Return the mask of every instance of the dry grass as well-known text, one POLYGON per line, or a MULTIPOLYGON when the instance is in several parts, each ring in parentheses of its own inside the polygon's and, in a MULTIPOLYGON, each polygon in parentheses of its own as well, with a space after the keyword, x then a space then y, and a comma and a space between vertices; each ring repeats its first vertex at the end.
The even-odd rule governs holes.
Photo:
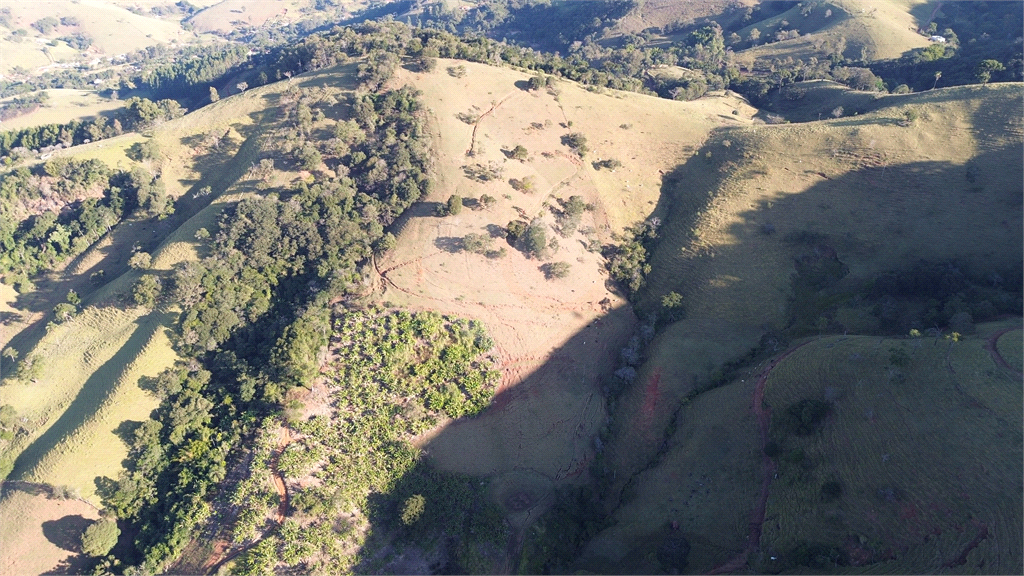
POLYGON ((798 6, 774 17, 750 25, 737 32, 745 41, 753 28, 757 28, 762 34, 760 45, 736 52, 736 61, 750 67, 758 60, 766 61, 790 57, 794 59, 827 58, 827 52, 815 47, 823 42, 835 43, 841 39, 846 41, 845 56, 852 60, 860 60, 862 47, 871 60, 897 58, 910 50, 927 46, 929 40, 916 32, 919 22, 912 12, 919 12, 925 0, 871 0, 857 1, 838 0, 813 7, 807 16, 801 15, 802 6, 798 6), (787 30, 799 30, 801 37, 764 44, 768 32, 774 33, 782 21, 788 22, 787 30), (831 8, 833 16, 826 18, 823 13, 831 8))
POLYGON ((3 122, 2 126, 4 130, 15 130, 33 126, 54 123, 66 123, 72 120, 90 118, 112 110, 119 109, 123 104, 122 102, 100 97, 96 92, 87 90, 67 89, 48 89, 49 99, 46 104, 33 112, 3 122))
POLYGON ((422 440, 433 460, 445 468, 476 474, 503 474, 515 469, 530 469, 557 481, 573 481, 585 474, 604 411, 599 379, 614 368, 618 351, 635 323, 622 298, 608 289, 600 257, 584 249, 586 238, 580 233, 559 240, 560 248, 549 260, 569 262, 572 267, 566 280, 545 281, 539 262, 506 245, 502 232, 493 245, 507 248, 507 257, 495 259, 449 251, 450 242, 469 233, 485 233, 519 217, 517 209, 550 225, 553 219, 543 203, 579 194, 595 206, 580 225, 607 242, 611 232, 650 215, 659 196, 660 170, 677 164, 685 150, 698 147, 709 129, 728 123, 749 123, 752 111, 731 97, 722 96, 695 103, 683 103, 618 92, 592 93, 570 82, 558 82, 554 93, 523 91, 527 74, 465 62, 467 76, 453 79, 444 69, 459 62, 442 60, 434 74, 404 74, 399 82, 412 82, 422 91, 433 141, 436 189, 427 202, 442 202, 451 194, 474 198, 486 193, 498 199, 496 206, 482 211, 465 210, 457 217, 436 218, 422 205, 400 225, 399 246, 376 263, 384 290, 381 299, 416 309, 428 309, 482 321, 496 341, 505 378, 494 407, 480 418, 453 424, 422 440), (475 163, 499 165, 504 171, 502 179, 479 183, 464 176, 462 166, 475 163), (560 142, 571 131, 586 135, 591 150, 582 161, 560 142), (535 177, 538 189, 531 194, 513 190, 507 178, 535 177), (623 162, 619 169, 596 171, 590 162, 611 157, 623 162), (529 150, 529 158, 522 162, 505 157, 518 144, 529 150), (455 117, 468 111, 481 116, 475 127, 455 117), (738 107, 744 112, 737 117, 730 112, 738 107))
MULTIPOLYGON (((281 26, 286 25, 306 15, 302 9, 310 6, 308 0, 222 0, 212 4, 191 17, 189 21, 198 32, 227 33, 239 27, 281 26)), ((366 4, 365 0, 353 0, 348 3, 354 6, 362 6, 366 4)))
POLYGON ((59 569, 75 571, 84 570, 83 566, 70 563, 78 555, 74 551, 58 546, 53 540, 72 548, 69 544, 89 522, 99 519, 98 511, 84 502, 76 500, 52 500, 43 495, 34 495, 18 490, 10 489, 0 501, 0 518, 5 519, 0 525, 0 542, 5 543, 0 548, 0 576, 22 576, 28 574, 52 573, 59 569))
POLYGON ((81 58, 80 53, 63 43, 56 47, 46 46, 49 39, 80 31, 91 35, 95 43, 87 50, 89 60, 100 55, 114 56, 161 43, 196 41, 195 34, 182 30, 179 22, 137 15, 112 2, 104 0, 39 0, 31 2, 14 2, 9 4, 12 14, 12 26, 28 30, 29 34, 20 44, 0 39, 0 54, 5 54, 0 63, 0 73, 7 74, 15 65, 37 71, 41 68, 56 64, 76 61, 81 58), (29 25, 45 16, 64 17, 69 16, 77 18, 81 24, 76 27, 61 26, 44 37, 29 25), (51 52, 49 58, 43 51, 44 46, 51 52))

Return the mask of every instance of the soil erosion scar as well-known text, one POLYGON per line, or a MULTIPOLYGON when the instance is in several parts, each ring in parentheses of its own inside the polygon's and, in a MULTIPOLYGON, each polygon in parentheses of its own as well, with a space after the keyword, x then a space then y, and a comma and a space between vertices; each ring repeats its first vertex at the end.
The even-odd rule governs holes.
POLYGON ((758 421, 764 469, 761 490, 757 504, 751 515, 749 526, 750 531, 745 549, 734 558, 712 570, 707 574, 722 574, 736 571, 746 566, 749 556, 758 549, 766 510, 766 506, 770 485, 776 469, 776 463, 763 452, 767 443, 771 412, 763 403, 765 386, 771 371, 788 356, 811 342, 806 342, 787 351, 773 361, 758 374, 753 396, 753 402, 752 409, 758 421))

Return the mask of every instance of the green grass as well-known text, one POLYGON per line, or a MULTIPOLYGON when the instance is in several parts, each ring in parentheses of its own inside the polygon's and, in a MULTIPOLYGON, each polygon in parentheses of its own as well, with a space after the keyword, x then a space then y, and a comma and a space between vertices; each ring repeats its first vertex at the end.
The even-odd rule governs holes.
POLYGON ((1002 335, 997 342, 997 348, 1000 353, 1008 364, 1019 372, 1024 370, 1024 340, 1022 340, 1022 330, 1015 330, 1002 335))
MULTIPOLYGON (((978 336, 954 343, 944 339, 880 339, 873 337, 829 337, 803 347, 777 367, 768 380, 764 402, 773 410, 770 437, 780 449, 778 477, 772 484, 761 545, 766 554, 779 557, 779 567, 795 561, 792 552, 801 542, 826 544, 856 554, 860 547, 880 561, 892 550, 896 558, 870 566, 873 573, 903 573, 914 570, 940 570, 943 563, 956 559, 980 530, 971 521, 982 521, 992 530, 960 570, 989 572, 1019 572, 1021 559, 1020 529, 1020 516, 1021 436, 1019 407, 1022 399, 1020 384, 997 369, 978 336), (785 408, 803 399, 824 401, 830 409, 818 430, 807 436, 793 435, 785 425, 785 408), (904 350, 911 359, 905 367, 892 366, 889 359, 894 348, 904 350), (838 481, 842 495, 822 493, 823 485, 838 481)), ((771 560, 761 559, 760 570, 771 569, 771 560)), ((982 334, 993 331, 991 325, 983 325, 982 334)))

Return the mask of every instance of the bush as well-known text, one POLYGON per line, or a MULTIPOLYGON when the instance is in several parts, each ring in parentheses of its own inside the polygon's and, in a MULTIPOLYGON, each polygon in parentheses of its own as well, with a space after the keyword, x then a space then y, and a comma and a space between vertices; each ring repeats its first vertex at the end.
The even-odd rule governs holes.
POLYGON ((145 252, 137 252, 129 259, 129 265, 132 269, 141 270, 149 269, 152 260, 151 255, 145 252))
POLYGON ((479 254, 485 254, 490 250, 491 242, 490 236, 481 234, 471 233, 462 238, 463 248, 467 251, 479 254))
POLYGON ((532 176, 527 176, 521 179, 517 179, 513 178, 509 180, 509 183, 515 190, 526 193, 531 193, 535 190, 536 184, 536 179, 532 176))
POLYGON ((564 278, 568 276, 571 266, 568 262, 560 261, 558 262, 549 263, 542 266, 542 270, 545 276, 548 280, 564 278))
POLYGON ((421 494, 416 494, 406 499, 401 517, 402 523, 408 526, 413 524, 419 520, 425 509, 425 499, 421 494))
POLYGON ((447 214, 452 215, 457 215, 461 212, 463 205, 461 196, 455 195, 451 195, 448 199, 446 204, 447 214))
POLYGON ((581 157, 584 157, 586 153, 589 149, 587 145, 587 139, 582 133, 571 133, 562 137, 562 143, 569 147, 581 157))
POLYGON ((546 253, 548 242, 545 226, 540 221, 534 221, 527 229, 525 233, 525 249, 527 253, 537 258, 542 258, 546 253))
POLYGON ((785 418, 791 431, 797 435, 804 436, 814 433, 820 426, 830 411, 830 406, 827 402, 811 399, 804 399, 789 406, 785 412, 785 418))
POLYGON ((105 519, 92 524, 85 530, 81 538, 81 547, 84 554, 95 557, 100 557, 105 555, 116 545, 120 532, 115 521, 105 519))
POLYGON ((507 231, 506 238, 512 243, 518 240, 527 230, 527 224, 519 220, 515 220, 509 222, 506 228, 507 231))
POLYGON ((158 298, 162 290, 160 281, 155 275, 147 274, 138 280, 133 287, 132 294, 132 298, 136 305, 151 308, 155 307, 158 298))

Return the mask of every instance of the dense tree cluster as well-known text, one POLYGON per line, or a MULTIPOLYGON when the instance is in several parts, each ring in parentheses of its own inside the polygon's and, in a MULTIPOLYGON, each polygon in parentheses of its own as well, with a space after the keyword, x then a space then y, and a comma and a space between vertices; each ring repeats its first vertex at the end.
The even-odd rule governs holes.
POLYGON ((101 116, 88 120, 73 120, 64 124, 48 124, 12 131, 0 132, 0 157, 7 157, 20 152, 31 152, 68 147, 122 134, 126 130, 144 130, 164 121, 180 117, 186 112, 175 100, 166 99, 155 102, 145 98, 133 97, 125 101, 125 107, 115 119, 109 123, 106 117, 101 116))
POLYGON ((614 237, 618 244, 606 248, 607 266, 611 277, 619 283, 630 297, 634 297, 644 284, 651 267, 648 261, 650 252, 657 237, 657 231, 660 225, 660 219, 653 218, 630 227, 614 237))
POLYGON ((124 217, 138 210, 147 215, 165 215, 171 208, 161 181, 138 165, 130 170, 112 171, 99 160, 79 160, 71 158, 55 158, 42 165, 35 174, 26 168, 20 168, 7 175, 0 183, 0 273, 14 273, 16 282, 27 282, 29 277, 84 251, 124 217), (50 211, 24 218, 22 205, 25 201, 38 198, 43 187, 56 193, 70 207, 60 212, 50 211), (102 187, 102 198, 93 196, 75 200, 96 187, 102 187))
MULTIPOLYGON (((384 229, 427 189, 421 125, 415 91, 405 88, 385 93, 364 95, 352 104, 353 124, 344 121, 345 153, 335 159, 349 174, 300 185, 293 190, 244 200, 223 215, 206 260, 182 263, 173 273, 173 297, 185 308, 179 320, 181 352, 196 360, 162 374, 154 386, 164 400, 156 420, 147 424, 133 451, 136 468, 110 484, 107 499, 120 516, 131 519, 142 530, 136 542, 146 569, 155 571, 180 553, 192 530, 209 515, 211 490, 224 478, 225 458, 279 406, 288 387, 307 384, 320 370, 320 358, 332 330, 329 301, 360 291, 362 266, 387 237, 384 229), (146 458, 159 452, 163 458, 146 458)), ((427 395, 434 409, 466 414, 478 409, 488 381, 468 377, 465 388, 477 395, 460 401, 441 386, 438 397, 427 395)), ((461 347, 445 352, 443 372, 460 369, 461 347)), ((259 550, 272 545, 261 543, 246 562, 258 560, 259 550)), ((148 297, 142 285, 138 300, 148 297)), ((295 113, 303 103, 296 100, 295 113)))

